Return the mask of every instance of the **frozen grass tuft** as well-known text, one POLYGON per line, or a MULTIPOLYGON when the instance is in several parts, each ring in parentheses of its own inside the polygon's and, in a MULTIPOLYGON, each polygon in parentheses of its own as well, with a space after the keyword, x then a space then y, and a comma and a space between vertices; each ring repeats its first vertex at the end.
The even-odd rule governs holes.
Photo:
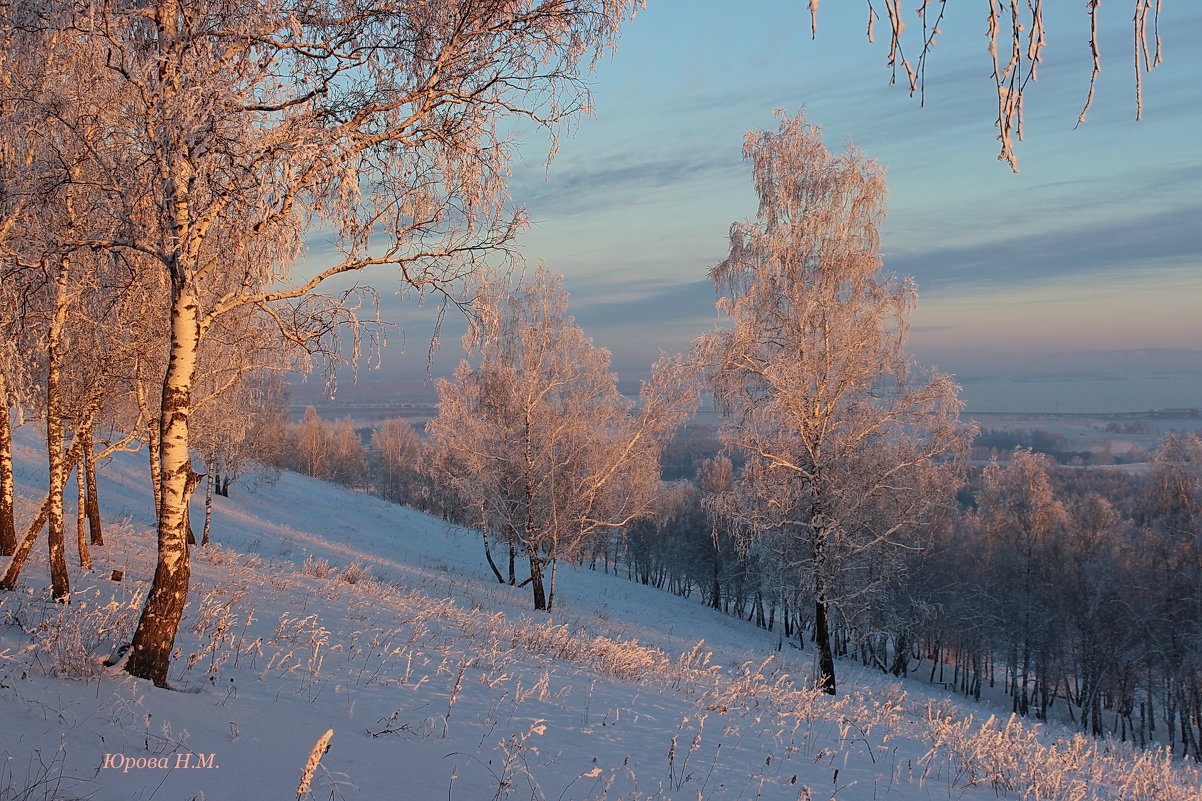
POLYGON ((303 574, 309 576, 320 579, 328 578, 332 576, 337 572, 336 568, 332 567, 328 559, 322 558, 317 558, 312 555, 305 557, 302 567, 303 574))
POLYGON ((1155 801, 1197 801, 1202 775, 1195 766, 1181 763, 1163 749, 1137 750, 1129 745, 1090 739, 1079 734, 1050 741, 1040 725, 1026 726, 1013 715, 1002 724, 992 715, 979 725, 971 715, 957 721, 932 705, 926 723, 930 749, 922 759, 924 783, 945 784, 949 792, 980 786, 987 787, 999 795, 1028 799, 1155 801))
POLYGON ((300 799, 309 795, 313 775, 320 763, 322 756, 329 750, 330 741, 334 733, 330 728, 314 744, 302 773, 296 792, 296 797, 300 799))
POLYGON ((144 600, 144 591, 135 585, 119 585, 121 589, 109 596, 100 588, 90 588, 74 592, 67 603, 54 602, 46 591, 35 595, 33 590, 16 591, 0 595, 0 621, 25 633, 31 643, 23 650, 44 675, 73 679, 92 679, 103 673, 105 660, 112 655, 120 644, 129 642, 144 600))

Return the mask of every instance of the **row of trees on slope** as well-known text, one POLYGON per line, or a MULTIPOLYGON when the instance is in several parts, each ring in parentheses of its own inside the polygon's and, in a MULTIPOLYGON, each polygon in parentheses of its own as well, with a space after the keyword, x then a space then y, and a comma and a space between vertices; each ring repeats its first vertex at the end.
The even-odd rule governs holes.
POLYGON ((277 455, 272 464, 315 478, 370 492, 388 500, 424 509, 434 509, 439 496, 423 467, 425 446, 414 428, 403 418, 390 418, 373 427, 365 447, 363 435, 348 417, 334 422, 322 419, 313 407, 307 407, 301 420, 287 428, 286 438, 271 450, 277 455))
MULTIPOLYGON (((511 584, 514 552, 529 560, 536 607, 550 605, 541 588, 541 568, 564 558, 599 564, 743 615, 816 647, 817 680, 835 692, 835 655, 852 655, 902 676, 926 658, 942 681, 977 697, 994 685, 1010 695, 1016 713, 1046 718, 1059 698, 1087 733, 1102 733, 1105 708, 1122 736, 1179 741, 1187 754, 1202 755, 1202 572, 1202 445, 1193 434, 1166 439, 1142 492, 1128 491, 1125 511, 1095 488, 1057 498, 1046 457, 1019 449, 1010 464, 988 466, 958 506, 973 429, 959 425, 956 388, 945 374, 917 370, 903 351, 913 286, 882 273, 876 234, 884 206, 881 170, 857 153, 828 154, 818 131, 799 117, 783 119, 777 131, 750 134, 746 147, 762 202, 757 220, 732 227, 730 257, 711 271, 731 325, 697 340, 691 364, 670 363, 676 384, 660 375, 647 384, 637 414, 612 416, 616 393, 606 362, 565 314, 566 295, 544 271, 512 292, 492 295, 501 324, 492 338, 474 333, 467 345, 481 352, 440 385, 440 416, 428 426, 428 470, 470 510, 459 517, 484 531, 486 554, 498 581, 507 580, 493 558, 489 539, 509 547, 511 584), (701 465, 697 482, 660 486, 643 464, 606 459, 637 440, 641 417, 658 411, 656 387, 677 386, 674 403, 694 403, 681 381, 691 374, 722 410, 724 454, 701 465), (608 515, 595 476, 611 477, 608 515)), ((664 435, 655 429, 646 457, 649 464, 664 435)))
MULTIPOLYGON (((1145 472, 1058 467, 1047 456, 1019 448, 1009 462, 971 468, 957 506, 933 508, 926 525, 895 533, 880 551, 842 559, 842 574, 827 598, 831 652, 900 676, 915 674, 973 698, 1009 696, 1015 714, 1074 721, 1085 734, 1115 736, 1145 744, 1167 743, 1196 758, 1202 756, 1202 628, 1202 558, 1197 533, 1202 525, 1202 442, 1195 433, 1168 435, 1145 472)), ((645 516, 540 551, 545 561, 568 559, 689 598, 779 634, 778 644, 809 648, 816 638, 816 601, 812 585, 782 563, 776 537, 749 538, 724 509, 739 472, 725 455, 702 460, 695 481, 675 481, 655 487, 645 516)), ((285 452, 293 469, 304 472, 316 464, 321 476, 452 517, 485 532, 486 554, 498 580, 516 584, 528 571, 516 569, 520 537, 488 525, 448 481, 435 438, 422 441, 402 419, 387 420, 372 430, 367 450, 348 421, 326 422, 311 411, 290 429, 285 452), (509 554, 508 571, 491 549, 498 546, 509 554)))
POLYGON ((769 553, 780 583, 804 588, 811 601, 820 681, 828 693, 837 690, 830 622, 833 602, 873 591, 910 548, 921 548, 942 511, 952 506, 971 432, 959 425, 956 387, 945 374, 915 371, 905 351, 907 317, 916 297, 912 283, 882 274, 878 235, 885 197, 883 170, 854 150, 830 155, 816 129, 799 116, 782 118, 778 131, 750 134, 743 154, 751 160, 760 202, 758 220, 733 226, 730 257, 711 271, 731 326, 698 339, 690 363, 662 359, 634 406, 618 393, 605 352, 593 347, 566 314, 566 294, 544 270, 509 294, 502 289, 488 293, 486 325, 469 335, 466 345, 478 357, 461 365, 453 381, 440 382, 439 416, 427 426, 433 472, 456 491, 485 535, 486 552, 498 580, 505 580, 488 549, 490 535, 528 559, 536 609, 550 606, 541 581, 544 565, 586 554, 605 533, 652 514, 659 487, 658 453, 665 439, 693 407, 703 385, 724 413, 722 442, 743 457, 743 467, 705 501, 739 547, 769 553))
MULTIPOLYGON (((1188 755, 1202 759, 1202 442, 1198 434, 1178 433, 1167 436, 1145 472, 1055 466, 1043 455, 1018 449, 1009 462, 971 468, 958 507, 935 511, 921 537, 895 540, 873 559, 864 559, 831 599, 831 636, 835 653, 901 676, 922 670, 923 678, 974 697, 1008 695, 1014 712, 1043 719, 1073 719, 1086 734, 1108 733, 1145 743, 1175 743, 1188 755)), ((778 554, 763 543, 743 543, 719 511, 737 473, 725 456, 703 461, 696 480, 667 486, 656 516, 636 523, 622 540, 602 543, 586 557, 591 565, 687 597, 779 633, 780 640, 808 648, 815 629, 813 588, 783 575, 778 554)))

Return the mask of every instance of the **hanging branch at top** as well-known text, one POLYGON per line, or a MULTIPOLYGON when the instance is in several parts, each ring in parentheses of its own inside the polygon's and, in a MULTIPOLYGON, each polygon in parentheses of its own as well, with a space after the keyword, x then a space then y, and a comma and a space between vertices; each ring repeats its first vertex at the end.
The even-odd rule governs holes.
MULTIPOLYGON (((1001 149, 998 158, 1018 172, 1014 141, 1023 139, 1024 98, 1028 83, 1037 79, 1037 72, 1046 43, 1043 0, 987 0, 987 49, 992 62, 992 76, 997 94, 998 116, 996 122, 1001 149)), ((925 74, 928 56, 936 45, 948 0, 922 0, 915 11, 921 21, 921 49, 916 63, 912 64, 903 53, 903 40, 906 27, 900 0, 866 0, 868 9, 867 38, 875 42, 875 23, 882 18, 876 7, 882 2, 889 27, 889 47, 888 66, 892 70, 890 85, 896 84, 899 69, 904 72, 911 96, 918 93, 921 105, 925 100, 925 74)), ((1159 20, 1164 0, 1134 0, 1133 43, 1135 78, 1136 120, 1142 119, 1143 105, 1142 72, 1149 72, 1162 62, 1159 20)), ((1098 15, 1101 0, 1087 0, 1085 4, 1090 21, 1089 45, 1092 59, 1092 68, 1086 100, 1076 122, 1083 123, 1093 102, 1096 79, 1101 70, 1101 53, 1099 44, 1098 15)), ((819 0, 808 0, 812 32, 816 35, 819 0)))

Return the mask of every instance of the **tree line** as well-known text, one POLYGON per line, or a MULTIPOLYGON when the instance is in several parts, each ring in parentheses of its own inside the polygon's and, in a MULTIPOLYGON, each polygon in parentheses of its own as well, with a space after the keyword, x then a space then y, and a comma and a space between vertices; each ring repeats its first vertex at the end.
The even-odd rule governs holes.
MULTIPOLYGON (((293 470, 340 482, 450 518, 480 531, 484 557, 498 582, 531 586, 537 608, 554 604, 554 566, 564 559, 680 595, 778 634, 778 646, 830 651, 829 671, 842 656, 899 676, 914 675, 974 698, 1008 695, 1014 713, 1039 719, 1067 718, 1088 735, 1111 735, 1143 744, 1166 743, 1197 759, 1202 754, 1202 442, 1196 433, 1169 434, 1143 471, 1058 466, 1047 456, 1019 446, 1005 462, 974 463, 934 460, 924 466, 929 482, 889 483, 890 502, 857 530, 798 531, 759 511, 764 498, 793 500, 794 521, 812 519, 813 511, 795 509, 806 488, 774 487, 755 453, 731 459, 747 431, 728 422, 723 443, 704 440, 694 479, 664 480, 661 434, 640 462, 616 463, 612 445, 626 446, 636 423, 631 403, 612 424, 608 405, 591 414, 571 398, 585 363, 572 348, 547 346, 533 359, 527 324, 538 322, 544 347, 567 335, 587 346, 565 311, 566 297, 554 276, 541 273, 503 296, 512 315, 503 327, 524 349, 462 365, 453 380, 442 381, 440 413, 421 438, 405 421, 391 420, 358 434, 349 420, 322 421, 312 409, 288 430, 287 463, 293 470), (577 479, 615 467, 623 476, 607 500, 593 482, 584 494, 577 479), (828 554, 821 585, 814 578, 813 539, 821 533, 828 554), (517 414, 513 402, 538 398, 534 412, 517 414), (522 369, 501 369, 520 352, 522 369), (600 431, 608 431, 609 448, 597 446, 600 431), (534 306, 554 314, 528 319, 534 306)), ((863 445, 847 470, 852 505, 870 497, 863 445)), ((613 392, 612 376, 597 370, 583 386, 613 392)), ((688 409, 697 400, 683 392, 674 402, 688 409)), ((884 455, 907 453, 888 440, 884 455)))
MULTIPOLYGON (((1143 744, 1168 743, 1195 759, 1202 758, 1202 694, 1202 442, 1196 433, 1169 434, 1152 456, 1147 473, 1054 466, 1046 456, 1019 448, 1008 461, 971 466, 955 507, 936 518, 925 537, 895 543, 900 552, 891 568, 882 560, 864 564, 855 591, 838 599, 831 632, 834 653, 899 676, 914 675, 972 697, 1008 695, 1013 712, 1041 719, 1068 719, 1087 734, 1107 734, 1143 744)), ((594 567, 681 595, 778 633, 780 645, 814 648, 813 590, 783 578, 778 556, 758 543, 745 548, 710 508, 732 482, 730 461, 721 456, 702 461, 696 480, 667 485, 660 514, 635 524, 624 539, 600 546, 587 558, 594 567)))
POLYGON ((498 335, 467 340, 470 358, 440 388, 439 416, 427 426, 427 468, 481 534, 495 579, 515 584, 514 555, 527 560, 536 608, 549 608, 540 574, 562 558, 599 566, 739 615, 815 650, 815 680, 830 693, 837 691, 835 657, 852 656, 901 676, 929 660, 932 678, 979 698, 985 685, 1008 693, 1015 713, 1046 719, 1058 702, 1086 733, 1112 728, 1125 739, 1168 740, 1198 758, 1202 729, 1202 446, 1195 434, 1171 435, 1156 453, 1149 476, 1076 471, 1076 489, 1054 491, 1050 458, 1019 447, 1010 461, 973 470, 968 458, 976 429, 960 423, 958 389, 946 374, 917 368, 904 350, 914 286, 883 271, 876 232, 885 207, 881 168, 853 149, 832 155, 818 130, 800 117, 783 116, 776 131, 750 133, 745 148, 761 201, 757 219, 731 227, 730 256, 710 272, 729 326, 698 338, 688 360, 661 361, 639 400, 623 410, 605 355, 590 347, 566 313, 566 293, 544 271, 508 292, 484 297, 499 322, 498 335), (664 483, 631 454, 639 442, 649 466, 704 389, 722 415, 721 452, 701 464, 695 481, 664 483), (507 574, 492 557, 497 542, 509 554, 507 574))
MULTIPOLYGON (((1169 434, 1150 458, 1147 472, 1058 466, 1046 455, 1018 447, 1007 461, 968 465, 955 506, 934 520, 928 536, 894 543, 905 551, 887 572, 884 559, 866 568, 879 586, 874 589, 860 575, 857 597, 839 597, 830 624, 832 654, 900 676, 912 675, 973 698, 1006 695, 1015 713, 1039 719, 1067 719, 1085 734, 1115 737, 1145 745, 1163 742, 1196 759, 1202 758, 1202 629, 1202 442, 1196 432, 1169 434)), ((694 477, 656 482, 644 516, 560 550, 542 549, 546 559, 564 559, 685 597, 778 634, 779 647, 814 648, 813 592, 791 579, 767 544, 743 542, 715 503, 730 491, 740 471, 714 442, 702 441, 694 477)), ((446 480, 434 452, 438 441, 423 438, 403 419, 390 419, 357 433, 349 420, 326 421, 310 407, 301 420, 282 431, 281 466, 352 487, 481 529, 496 580, 516 585, 530 573, 518 556, 521 537, 493 527, 446 480)))

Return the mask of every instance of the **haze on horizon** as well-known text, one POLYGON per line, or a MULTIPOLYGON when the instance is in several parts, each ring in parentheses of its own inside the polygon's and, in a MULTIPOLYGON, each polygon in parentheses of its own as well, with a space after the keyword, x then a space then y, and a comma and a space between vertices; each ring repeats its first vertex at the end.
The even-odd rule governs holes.
MULTIPOLYGON (((1029 87, 1017 176, 996 160, 995 107, 982 15, 961 4, 947 9, 942 37, 928 66, 924 108, 901 87, 888 87, 887 48, 865 41, 862 7, 822 6, 817 39, 812 41, 806 9, 791 0, 764 0, 753 14, 736 15, 716 0, 659 0, 640 13, 613 56, 590 79, 596 115, 563 139, 555 162, 545 165, 546 142, 530 139, 517 153, 511 191, 535 223, 518 242, 529 265, 541 261, 564 275, 573 314, 596 343, 612 350, 614 368, 625 382, 641 378, 660 351, 685 351, 694 337, 719 323, 707 270, 725 257, 729 224, 756 214, 749 168, 740 158, 744 131, 774 126, 773 108, 804 109, 808 119, 824 128, 830 148, 848 140, 886 166, 891 198, 882 240, 886 270, 916 277, 920 294, 909 345, 916 359, 956 374, 968 411, 1112 412, 1202 406, 1202 168, 1193 143, 1202 120, 1202 55, 1193 44, 1202 33, 1202 8, 1177 3, 1165 9, 1161 30, 1164 64, 1144 78, 1144 120, 1136 123, 1129 15, 1102 14, 1103 67, 1086 123, 1074 129, 1089 82, 1088 17, 1077 5, 1045 10, 1048 18, 1080 26, 1080 38, 1050 40, 1037 83, 1029 87)), ((434 311, 393 296, 387 275, 360 277, 381 291, 382 317, 404 327, 390 332, 379 370, 345 371, 338 381, 340 399, 410 391, 425 378, 434 311)), ((447 375, 463 356, 458 340, 462 322, 450 315, 429 375, 447 375)))

